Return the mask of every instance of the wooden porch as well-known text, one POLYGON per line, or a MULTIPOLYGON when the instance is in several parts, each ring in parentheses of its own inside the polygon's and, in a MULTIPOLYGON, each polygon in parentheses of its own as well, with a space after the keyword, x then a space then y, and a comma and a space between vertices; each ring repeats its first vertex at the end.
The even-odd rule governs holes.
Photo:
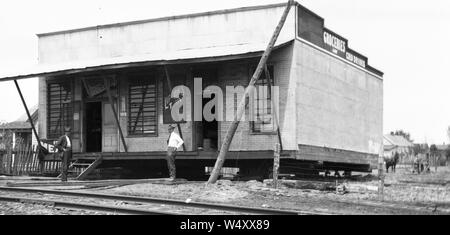
MULTIPOLYGON (((73 160, 94 160, 100 157, 105 161, 112 160, 158 160, 165 159, 166 155, 166 151, 158 151, 156 152, 111 152, 89 153, 73 153, 73 160)), ((230 151, 227 156, 227 159, 251 160, 268 159, 273 159, 273 151, 230 151)), ((183 152, 181 151, 177 153, 177 159, 190 160, 217 160, 218 151, 189 151, 183 152)), ((284 151, 281 155, 282 158, 290 158, 295 159, 294 152, 284 151)), ((59 156, 56 154, 50 154, 45 157, 45 160, 54 160, 59 159, 59 156)))

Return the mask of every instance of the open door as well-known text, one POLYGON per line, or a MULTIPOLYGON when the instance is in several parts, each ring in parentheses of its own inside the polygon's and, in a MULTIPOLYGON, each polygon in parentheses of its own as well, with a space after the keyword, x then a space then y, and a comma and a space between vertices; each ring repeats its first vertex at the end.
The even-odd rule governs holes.
MULTIPOLYGON (((216 120, 210 122, 204 119, 202 114, 202 121, 198 121, 194 122, 196 131, 194 133, 195 136, 192 138, 196 140, 197 149, 205 151, 218 151, 218 128, 219 126, 216 120)), ((218 85, 217 70, 215 67, 208 67, 204 66, 193 69, 193 78, 202 78, 202 90, 211 85, 218 85)), ((202 111, 206 104, 214 98, 202 98, 202 111)), ((215 111, 213 108, 213 114, 215 111)))
MULTIPOLYGON (((117 152, 118 150, 118 131, 115 120, 113 111, 112 110, 110 103, 106 101, 102 102, 103 110, 103 115, 102 120, 103 118, 102 129, 103 129, 102 136, 103 141, 102 148, 102 152, 117 152)), ((116 104, 115 102, 114 105, 116 104)))
POLYGON ((85 120, 86 126, 86 152, 102 152, 102 102, 87 102, 85 106, 86 108, 86 116, 85 120))

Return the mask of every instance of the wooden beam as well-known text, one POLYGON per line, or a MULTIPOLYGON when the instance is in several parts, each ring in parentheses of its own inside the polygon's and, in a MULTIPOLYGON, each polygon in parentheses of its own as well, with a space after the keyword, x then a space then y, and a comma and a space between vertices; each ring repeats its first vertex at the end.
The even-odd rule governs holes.
POLYGON ((30 122, 32 129, 33 133, 35 136, 38 143, 39 148, 39 152, 42 147, 41 144, 40 139, 37 132, 31 116, 29 110, 25 101, 18 83, 17 80, 14 80, 15 85, 19 94, 24 107, 28 118, 30 122))
MULTIPOLYGON (((167 83, 169 89, 169 93, 171 92, 173 88, 172 85, 169 72, 167 67, 165 64, 164 67, 167 83)), ((177 123, 177 126, 180 137, 184 141, 182 132, 181 127, 179 123, 177 123)), ((184 142, 183 145, 183 151, 186 151, 186 148, 184 142)))
POLYGON ((128 152, 127 146, 125 141, 121 126, 120 125, 120 121, 119 123, 117 112, 115 108, 113 100, 110 89, 110 85, 109 80, 105 77, 103 77, 105 88, 106 86, 106 89, 108 97, 113 113, 116 123, 117 127, 118 127, 121 140, 125 150, 125 152, 128 152))
POLYGON ((16 79, 14 82, 19 94, 24 107, 29 120, 32 128, 33 133, 35 136, 38 143, 38 147, 37 154, 39 162, 39 167, 41 175, 43 172, 44 174, 44 159, 43 148, 39 137, 34 124, 30 113, 27 105, 25 101, 19 85, 16 79))
MULTIPOLYGON (((274 118, 274 120, 277 126, 277 131, 278 139, 280 146, 280 151, 283 151, 283 147, 282 143, 281 134, 278 116, 277 110, 275 107, 277 106, 274 100, 273 101, 273 97, 271 97, 272 106, 271 107, 273 112, 274 118)), ((272 89, 271 89, 274 84, 274 82, 271 77, 268 69, 266 64, 265 69, 265 75, 269 82, 269 95, 271 96, 272 89)))
POLYGON ((89 174, 93 172, 96 168, 98 166, 102 163, 102 158, 101 156, 99 157, 77 177, 76 180, 82 180, 86 178, 89 174))
POLYGON ((133 127, 133 131, 134 133, 137 127, 138 121, 142 112, 143 112, 143 107, 148 88, 148 85, 146 85, 145 88, 145 90, 142 95, 141 105, 140 105, 138 113, 133 127))
MULTIPOLYGON (((6 182, 6 186, 11 187, 40 187, 63 186, 75 186, 96 187, 119 186, 135 184, 142 184, 146 183, 159 184, 170 184, 168 185, 177 184, 181 184, 189 182, 178 178, 176 182, 169 181, 165 178, 149 179, 140 179, 132 180, 134 179, 124 180, 98 180, 80 181, 76 180, 76 181, 61 182, 56 178, 54 179, 45 180, 45 181, 41 180, 32 182, 28 181, 24 182, 6 182)), ((193 181, 188 181, 191 183, 193 181)))
POLYGON ((253 87, 256 82, 259 78, 274 47, 276 41, 284 25, 291 8, 294 4, 294 0, 289 0, 285 10, 271 38, 265 51, 262 56, 256 69, 251 79, 239 104, 237 112, 232 123, 229 128, 225 137, 218 156, 213 170, 207 184, 214 183, 217 181, 220 172, 225 160, 225 157, 228 151, 235 133, 242 117, 245 112, 245 109, 248 105, 248 99, 245 98, 251 96, 254 91, 253 87))
POLYGON ((280 153, 281 151, 280 144, 275 144, 274 153, 273 173, 273 186, 274 188, 278 188, 278 178, 279 174, 280 158, 280 153))
MULTIPOLYGON (((127 62, 119 64, 106 64, 102 65, 83 68, 68 68, 63 70, 53 71, 38 73, 34 73, 23 75, 19 75, 11 76, 0 78, 0 82, 33 78, 36 77, 55 77, 65 75, 76 75, 82 73, 96 73, 111 70, 123 69, 132 68, 139 68, 153 66, 173 65, 184 64, 186 65, 196 63, 203 63, 220 62, 233 60, 248 59, 256 58, 262 55, 262 51, 256 51, 243 54, 231 55, 224 55, 215 57, 197 58, 180 59, 168 60, 146 61, 138 62, 127 62)), ((294 39, 283 44, 277 46, 277 48, 280 48, 291 43, 294 39)))

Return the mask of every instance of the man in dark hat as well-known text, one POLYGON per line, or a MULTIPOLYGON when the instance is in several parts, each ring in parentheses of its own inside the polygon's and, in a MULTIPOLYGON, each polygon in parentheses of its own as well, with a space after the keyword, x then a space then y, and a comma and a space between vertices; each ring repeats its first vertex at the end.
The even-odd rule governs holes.
POLYGON ((175 180, 176 176, 176 170, 175 161, 176 153, 177 149, 181 147, 182 146, 184 142, 179 135, 175 132, 174 131, 175 127, 173 125, 169 125, 168 129, 169 135, 168 139, 167 140, 167 160, 170 178, 171 180, 175 180))
POLYGON ((61 181, 66 182, 67 180, 67 175, 68 171, 69 163, 72 157, 72 141, 70 137, 71 128, 69 127, 65 127, 65 134, 60 137, 55 145, 55 146, 58 150, 58 152, 62 152, 62 156, 61 175, 61 181))

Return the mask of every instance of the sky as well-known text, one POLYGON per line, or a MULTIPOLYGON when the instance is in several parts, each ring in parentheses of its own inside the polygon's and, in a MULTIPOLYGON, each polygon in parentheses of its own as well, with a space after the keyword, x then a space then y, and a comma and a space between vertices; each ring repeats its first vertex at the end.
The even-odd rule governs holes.
MULTIPOLYGON (((415 142, 425 142, 439 144, 450 142, 447 132, 450 121, 450 76, 448 72, 450 65, 450 1, 446 0, 421 1, 417 0, 299 0, 299 3, 325 18, 325 26, 348 39, 350 47, 368 57, 370 65, 384 72, 384 116, 383 125, 384 133, 401 129, 410 133, 415 142)), ((41 33, 97 25, 222 9, 285 2, 277 0, 183 0, 160 1, 138 0, 119 1, 115 0, 87 0, 68 1, 46 0, 35 1, 29 0, 3 0, 0 4, 0 71, 18 70, 37 64, 37 33, 41 33)), ((13 82, 0 82, 0 123, 13 121, 23 114, 24 110, 13 82)), ((19 80, 26 101, 29 106, 38 105, 38 79, 19 80)))

